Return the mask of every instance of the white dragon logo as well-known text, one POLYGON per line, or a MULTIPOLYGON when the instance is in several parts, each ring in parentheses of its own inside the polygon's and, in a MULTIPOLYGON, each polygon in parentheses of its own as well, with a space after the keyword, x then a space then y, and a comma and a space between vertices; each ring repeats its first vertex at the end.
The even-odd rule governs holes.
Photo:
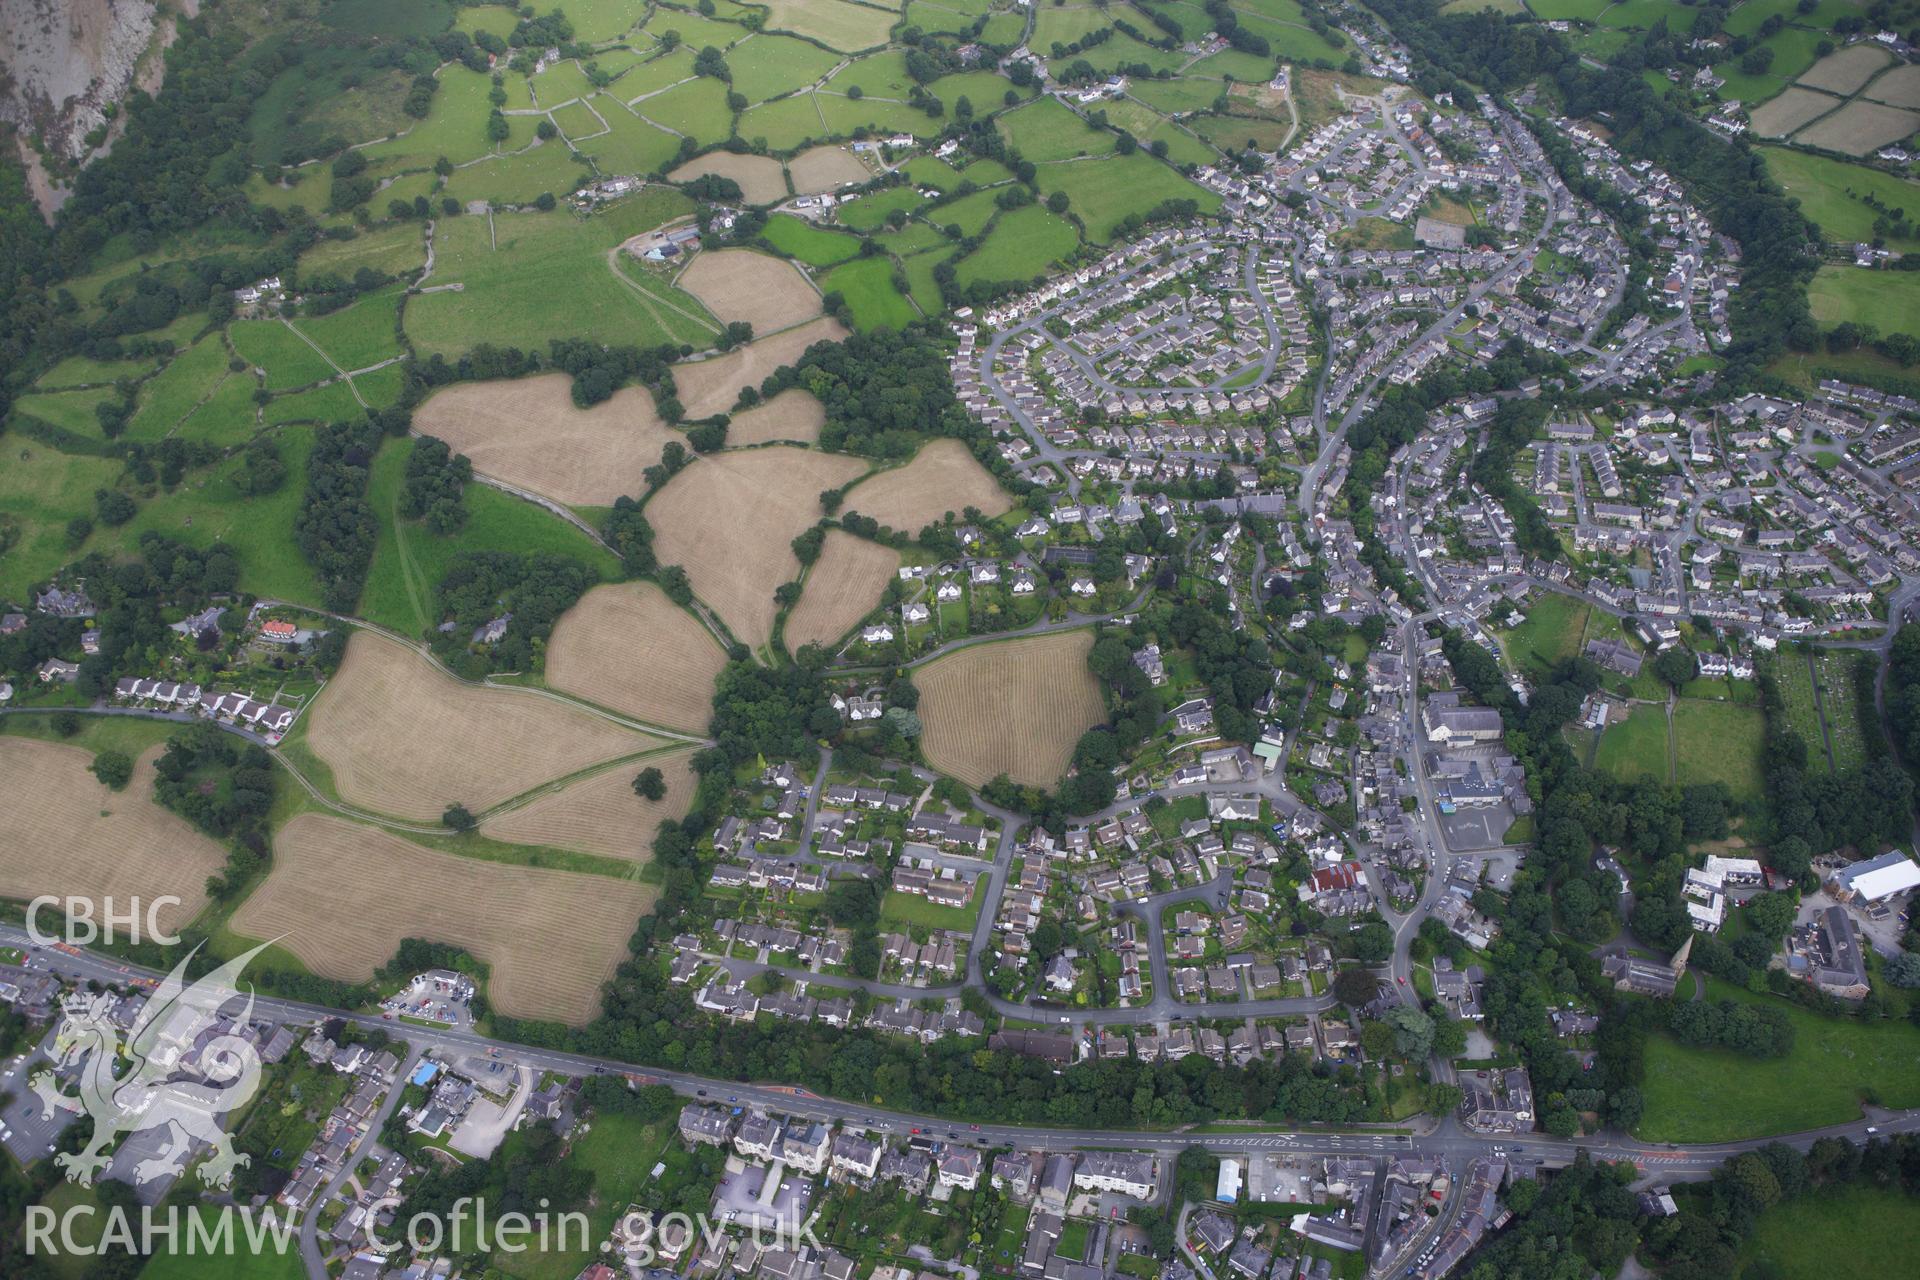
MULTIPOLYGON (((60 1110, 93 1118, 93 1135, 85 1150, 56 1157, 70 1180, 87 1187, 111 1161, 110 1152, 120 1135, 164 1128, 163 1147, 133 1170, 136 1185, 183 1171, 198 1141, 212 1149, 198 1173, 209 1187, 227 1188, 238 1168, 250 1163, 250 1157, 235 1150, 220 1117, 240 1110, 258 1089, 263 1064, 254 1045, 242 1036, 214 1031, 214 1016, 241 994, 236 985, 243 967, 268 944, 262 944, 188 985, 185 974, 192 951, 156 986, 123 1041, 110 1015, 118 999, 110 993, 69 995, 63 1002, 64 1021, 54 1046, 56 1068, 79 1067, 77 1094, 63 1092, 53 1070, 39 1071, 27 1082, 43 1103, 48 1119, 60 1110), (123 1058, 129 1069, 116 1072, 123 1058)), ((251 1018, 255 999, 250 988, 237 1018, 243 1023, 251 1018)))

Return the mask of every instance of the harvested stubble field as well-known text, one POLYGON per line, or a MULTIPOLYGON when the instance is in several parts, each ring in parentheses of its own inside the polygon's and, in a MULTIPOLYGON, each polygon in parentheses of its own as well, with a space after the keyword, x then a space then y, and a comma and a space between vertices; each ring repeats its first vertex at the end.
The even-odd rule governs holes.
POLYGON ((1867 155, 1910 136, 1920 127, 1920 113, 1856 99, 1830 116, 1824 117, 1795 136, 1795 142, 1856 157, 1867 155))
POLYGON ((969 646, 932 662, 912 676, 921 693, 922 748, 930 765, 976 788, 1003 772, 1019 784, 1050 786, 1064 773, 1080 735, 1105 717, 1100 685, 1085 664, 1094 634, 1085 629, 969 646))
POLYGON ((1857 91, 1891 60, 1891 54, 1873 45, 1863 44, 1840 49, 1821 59, 1799 78, 1799 84, 1843 95, 1849 95, 1857 91))
POLYGON ((673 182, 686 182, 696 177, 711 174, 730 179, 738 184, 748 204, 773 204, 785 199, 788 193, 783 167, 779 161, 765 156, 735 155, 721 150, 700 157, 672 171, 668 176, 673 182))
POLYGON ((783 441, 811 444, 817 441, 825 419, 824 406, 811 393, 799 388, 790 388, 760 405, 733 415, 727 431, 727 445, 736 447, 783 441))
POLYGON ((767 334, 816 317, 821 313, 821 296, 794 265, 784 260, 746 249, 730 249, 698 253, 675 283, 698 299, 722 322, 746 321, 757 334, 767 334))
POLYGON ((676 390, 688 420, 697 420, 733 409, 741 386, 757 386, 776 369, 794 362, 808 347, 819 341, 842 341, 848 333, 836 320, 823 316, 811 322, 750 343, 725 355, 694 363, 675 364, 673 371, 676 390))
POLYGON ((1864 90, 1862 96, 1898 107, 1920 108, 1920 66, 1904 64, 1886 72, 1864 90))
POLYGON ((931 441, 905 466, 879 473, 846 493, 843 508, 867 516, 891 528, 912 534, 951 511, 957 516, 971 505, 989 519, 1010 510, 1012 499, 960 441, 944 438, 931 441))
POLYGON ((1790 87, 1750 113, 1754 133, 1766 137, 1778 137, 1786 135, 1840 106, 1840 100, 1827 95, 1796 87, 1790 87))
POLYGON ((853 154, 841 147, 823 146, 809 149, 796 155, 788 166, 793 188, 797 194, 813 194, 835 190, 841 185, 864 183, 873 176, 853 154))
POLYGON ((465 948, 490 967, 488 994, 493 1006, 513 1017, 583 1024, 598 1014, 600 987, 622 960, 637 919, 650 908, 655 891, 639 882, 481 861, 431 850, 375 828, 319 814, 301 814, 285 825, 276 837, 272 872, 233 917, 232 928, 249 938, 283 938, 282 944, 314 972, 346 981, 365 981, 394 954, 403 937, 421 937, 465 948))
POLYGON ((646 859, 660 822, 683 818, 690 807, 698 781, 689 764, 695 748, 624 763, 535 798, 521 806, 488 819, 479 829, 483 835, 511 843, 547 846, 637 861, 646 859), (646 766, 661 769, 667 792, 660 802, 646 801, 632 789, 633 778, 646 766))
POLYGON ((710 717, 714 684, 726 661, 722 649, 701 623, 667 599, 658 586, 636 581, 595 587, 561 618, 552 633, 546 657, 546 680, 550 686, 654 724, 690 731, 702 730, 710 717))
POLYGON ((738 640, 754 648, 769 641, 776 612, 773 591, 798 576, 800 565, 789 544, 820 517, 819 493, 843 485, 866 466, 854 458, 789 447, 774 447, 706 456, 684 470, 648 504, 646 515, 655 533, 655 550, 661 563, 684 566, 694 592, 721 616, 738 640))
POLYGON ((809 572, 801 599, 789 614, 782 636, 790 653, 809 643, 829 645, 845 633, 878 604, 888 581, 892 579, 900 563, 900 555, 892 549, 837 530, 829 530, 820 555, 809 572))
POLYGON ((23 738, 0 738, 0 810, 8 814, 8 833, 0 863, 0 896, 24 900, 46 894, 125 902, 171 896, 180 899, 179 907, 156 907, 157 924, 173 932, 191 921, 205 903, 205 881, 223 866, 226 854, 220 845, 153 800, 154 764, 162 748, 157 745, 139 758, 133 779, 124 791, 114 792, 91 774, 92 753, 76 747, 23 738))
POLYGON ((470 458, 476 471, 568 504, 606 506, 619 497, 645 492, 644 469, 658 462, 666 444, 683 436, 660 422, 647 389, 625 387, 608 400, 585 411, 574 405, 570 393, 572 378, 561 372, 516 380, 457 384, 434 395, 415 410, 414 425, 420 433, 437 437, 470 458))
POLYGON ((456 802, 477 813, 545 782, 600 762, 662 746, 661 741, 534 691, 467 685, 443 673, 415 651, 370 631, 353 636, 341 667, 309 712, 308 744, 330 769, 342 799, 375 811, 409 819, 434 820, 456 802))

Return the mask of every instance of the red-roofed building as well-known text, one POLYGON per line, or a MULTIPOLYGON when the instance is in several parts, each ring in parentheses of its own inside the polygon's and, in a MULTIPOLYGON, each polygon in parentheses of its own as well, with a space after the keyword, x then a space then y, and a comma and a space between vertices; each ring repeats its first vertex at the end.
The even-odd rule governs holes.
POLYGON ((297 628, 293 623, 279 620, 270 620, 261 627, 261 636, 265 640, 277 643, 292 643, 297 635, 297 628))

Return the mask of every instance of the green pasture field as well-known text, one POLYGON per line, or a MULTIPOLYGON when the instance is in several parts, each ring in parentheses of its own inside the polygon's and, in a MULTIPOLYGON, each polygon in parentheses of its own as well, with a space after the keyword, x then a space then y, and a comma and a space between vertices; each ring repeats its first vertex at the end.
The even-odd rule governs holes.
POLYGON ((925 221, 911 221, 897 231, 885 227, 875 234, 874 238, 890 253, 900 256, 907 256, 935 248, 947 242, 944 234, 933 225, 925 221))
POLYGON ((990 17, 982 33, 982 39, 988 43, 1010 45, 1017 43, 1025 29, 1025 19, 1023 15, 1011 13, 998 13, 990 17))
POLYGON ((921 155, 909 160, 902 168, 915 185, 947 191, 966 180, 983 187, 1011 178, 1010 172, 995 160, 977 159, 962 169, 956 169, 946 161, 930 155, 921 155))
POLYGON ((503 155, 458 169, 447 181, 445 193, 463 204, 480 199, 502 204, 531 204, 544 192, 563 198, 583 180, 594 177, 591 165, 576 157, 566 143, 556 138, 515 154, 503 155))
POLYGON ((1227 87, 1223 82, 1190 76, 1181 76, 1173 79, 1130 82, 1127 88, 1127 97, 1138 101, 1159 112, 1173 114, 1207 111, 1227 87))
POLYGON ((1609 723, 1599 742, 1595 759, 1596 767, 1627 782, 1646 776, 1664 783, 1670 778, 1668 732, 1664 708, 1658 705, 1634 704, 1626 721, 1609 723))
POLYGON ((1849 321, 1875 324, 1881 331, 1920 334, 1920 274, 1903 271, 1885 271, 1833 264, 1820 266, 1809 288, 1808 297, 1814 318, 1825 326, 1849 321))
POLYGON ((70 455, 17 434, 7 441, 6 466, 0 468, 0 505, 16 535, 16 542, 0 560, 0 598, 24 600, 30 588, 82 553, 68 547, 64 526, 74 516, 92 517, 94 491, 112 486, 123 468, 119 460, 101 457, 70 455))
POLYGON ((541 108, 553 108, 570 101, 591 96, 596 88, 577 61, 564 58, 532 77, 530 83, 534 97, 541 108))
POLYGON ((89 389, 27 394, 14 401, 12 411, 16 417, 30 417, 75 435, 97 439, 104 438, 95 410, 98 405, 119 398, 116 389, 109 385, 89 389))
POLYGON ((399 287, 390 287, 361 298, 349 307, 317 317, 302 317, 293 322, 301 334, 315 343, 343 370, 351 371, 364 368, 402 353, 396 334, 396 324, 402 292, 399 287))
MULTIPOLYGON (((486 135, 486 124, 491 108, 488 97, 491 86, 490 77, 457 66, 447 66, 439 74, 440 85, 426 118, 413 124, 412 128, 401 136, 380 141, 362 149, 370 164, 393 161, 400 167, 430 167, 438 156, 445 156, 456 164, 486 155, 492 150, 486 135)), ((319 207, 325 200, 311 201, 309 207, 319 207)))
POLYGON ((1793 1050, 1783 1059, 1756 1059, 1725 1050, 1690 1048, 1663 1034, 1648 1034, 1643 1089, 1645 1113, 1635 1133, 1646 1141, 1716 1142, 1769 1136, 1857 1120, 1862 1091, 1874 1090, 1879 1105, 1897 1109, 1920 1105, 1920 1027, 1895 1019, 1871 1022, 1818 1015, 1777 997, 1757 995, 1708 975, 1707 998, 1768 1005, 1783 1011, 1795 1029, 1793 1050))
POLYGON ((843 94, 856 87, 866 96, 905 100, 914 81, 907 73, 904 50, 889 49, 858 58, 830 78, 823 87, 832 93, 843 94))
POLYGON ((731 132, 732 114, 726 104, 727 87, 717 79, 701 77, 665 90, 643 100, 634 108, 646 119, 672 132, 693 137, 702 145, 723 141, 731 132))
POLYGON ((841 61, 833 54, 809 42, 782 35, 754 35, 731 49, 726 56, 735 89, 756 103, 814 83, 841 61))
POLYGON ((856 100, 823 91, 814 95, 817 108, 830 134, 850 136, 862 126, 877 134, 907 133, 923 140, 935 137, 946 124, 947 117, 936 120, 920 110, 904 103, 880 100, 872 97, 856 100))
POLYGON ((817 94, 804 92, 753 107, 741 114, 737 126, 739 136, 750 141, 761 140, 773 151, 794 151, 810 140, 825 137, 828 131, 816 102, 817 94))
POLYGON ((970 33, 976 16, 955 10, 929 0, 911 0, 904 15, 907 24, 931 33, 941 33, 958 35, 970 33))
POLYGON ((630 104, 643 95, 654 93, 693 77, 694 51, 682 47, 652 57, 627 72, 609 90, 630 104))
POLYGON ((180 438, 225 446, 244 442, 253 435, 257 424, 257 407, 253 399, 259 382, 251 373, 229 373, 206 399, 182 420, 172 433, 180 438))
POLYGON ((419 223, 401 222, 359 232, 349 239, 322 239, 300 256, 297 267, 303 279, 325 273, 349 278, 362 267, 396 276, 422 268, 425 260, 424 231, 419 223))
POLYGON ((604 578, 617 577, 618 566, 612 555, 577 529, 542 508, 475 481, 464 490, 469 517, 463 529, 444 537, 429 532, 424 524, 399 517, 398 504, 406 463, 415 442, 407 438, 389 442, 374 460, 368 498, 380 525, 373 562, 359 606, 359 615, 413 637, 432 625, 433 593, 456 553, 483 550, 567 555, 584 562, 604 578))
POLYGON ((1106 109, 1111 124, 1130 132, 1145 148, 1157 140, 1167 143, 1167 159, 1173 164, 1207 164, 1218 160, 1218 154, 1206 142, 1174 124, 1142 104, 1130 101, 1111 103, 1106 109))
POLYGON ((299 62, 283 71, 255 98, 249 120, 251 143, 247 154, 256 165, 312 154, 318 141, 339 136, 351 142, 370 141, 405 129, 414 120, 401 109, 412 78, 399 70, 370 69, 363 51, 343 47, 309 50, 299 62), (358 82, 350 89, 345 82, 350 77, 358 82))
POLYGON ((1789 25, 1760 43, 1775 50, 1775 57, 1767 72, 1758 76, 1751 76, 1739 70, 1737 58, 1715 65, 1714 72, 1727 82, 1719 92, 1723 97, 1736 99, 1750 106, 1775 95, 1805 72, 1817 58, 1816 47, 1820 41, 1827 38, 1820 33, 1789 25))
POLYGON ((228 372, 229 353, 218 335, 209 335, 193 346, 177 353, 160 372, 143 384, 126 435, 126 439, 147 441, 162 438, 192 410, 201 399, 210 394, 228 372))
POLYGON ((370 408, 383 408, 398 403, 403 387, 404 367, 403 363, 395 363, 355 376, 351 380, 356 390, 370 408))
POLYGON ((311 432, 304 428, 287 428, 274 437, 286 466, 286 479, 277 491, 256 498, 240 494, 230 479, 240 465, 237 459, 191 475, 173 491, 139 496, 135 518, 119 528, 98 527, 77 550, 66 543, 65 526, 73 516, 93 514, 95 489, 115 487, 122 470, 119 460, 68 455, 29 441, 10 451, 8 467, 0 468, 0 507, 20 525, 20 540, 0 562, 0 595, 22 597, 30 585, 88 552, 132 553, 141 534, 151 529, 198 548, 223 540, 233 545, 240 566, 239 591, 318 604, 318 592, 291 530, 303 494, 311 432))
POLYGON ((933 225, 943 229, 950 226, 958 226, 965 235, 972 236, 980 233, 998 210, 997 199, 998 193, 992 190, 982 190, 923 211, 923 216, 933 225))
POLYGON ((860 231, 872 231, 884 225, 888 215, 895 210, 911 213, 925 201, 912 185, 902 185, 895 188, 863 196, 854 201, 840 206, 836 212, 837 219, 842 224, 860 231))
POLYGON ((1534 15, 1545 20, 1572 20, 1595 21, 1613 0, 1528 0, 1528 7, 1534 15))
POLYGON ((1041 6, 1035 16, 1030 48, 1045 55, 1054 43, 1070 44, 1092 33, 1112 26, 1112 19, 1106 8, 1085 4, 1041 6))
POLYGON ((1920 1200, 1895 1188, 1856 1184, 1822 1189, 1768 1208, 1741 1249, 1736 1275, 1772 1276, 1777 1280, 1829 1280, 1836 1260, 1845 1258, 1847 1268, 1863 1275, 1898 1276, 1912 1264, 1912 1242, 1920 1236, 1920 1200))
POLYGON ((957 280, 963 287, 979 280, 1027 280, 1044 273, 1048 267, 1074 251, 1079 238, 1071 224, 1036 204, 1000 216, 982 246, 957 266, 957 280))
POLYGON ((1677 25, 1683 26, 1691 21, 1693 11, 1669 0, 1619 0, 1596 18, 1598 26, 1648 30, 1660 19, 1665 19, 1671 28, 1677 25))
POLYGON ((550 114, 553 122, 567 141, 574 144, 605 131, 607 127, 600 114, 582 98, 555 109, 550 114))
POLYGON ((1027 160, 1036 164, 1082 156, 1106 155, 1114 149, 1115 139, 1111 133, 1094 127, 1054 98, 1045 98, 997 117, 995 123, 1002 136, 1027 160))
POLYGON ((857 238, 844 233, 823 229, 792 215, 777 214, 769 218, 763 234, 767 242, 780 251, 814 267, 830 266, 851 258, 860 250, 857 238))
POLYGON ((307 385, 333 375, 335 371, 324 357, 281 320, 236 320, 229 328, 229 340, 241 357, 265 372, 265 386, 270 390, 288 389, 307 385))
MULTIPOLYGON (((657 7, 643 29, 656 39, 666 31, 678 31, 685 47, 696 51, 708 46, 719 48, 724 52, 749 34, 746 28, 738 24, 710 19, 682 10, 670 10, 657 7)), ((606 0, 610 3, 631 3, 631 0, 606 0)))
POLYGON ((934 268, 953 256, 950 251, 932 250, 906 258, 903 263, 912 299, 923 313, 930 316, 940 314, 945 308, 940 291, 933 277, 934 268))
POLYGON ((894 262, 886 257, 869 257, 848 262, 827 273, 819 282, 822 292, 840 292, 845 299, 852 316, 854 327, 863 332, 880 327, 900 328, 919 317, 911 302, 897 290, 893 282, 894 262))
POLYGON ((67 357, 41 375, 33 384, 37 390, 65 390, 88 385, 109 384, 122 380, 137 380, 159 368, 159 359, 152 357, 99 361, 84 356, 77 355, 67 357))
POLYGON ((707 331, 698 303, 676 290, 668 292, 666 304, 639 294, 614 274, 607 261, 618 245, 632 236, 691 212, 691 201, 671 188, 651 188, 585 217, 569 211, 494 214, 491 219, 499 248, 493 248, 487 217, 459 217, 441 223, 435 282, 463 282, 465 291, 422 294, 407 302, 406 330, 422 353, 459 354, 482 342, 545 350, 549 339, 590 332, 603 342, 645 346, 667 341, 699 341, 707 331))
POLYGON ((1223 150, 1246 148, 1250 143, 1257 150, 1276 150, 1287 139, 1291 126, 1288 121, 1236 115, 1203 115, 1194 117, 1187 122, 1192 129, 1209 143, 1223 150))
POLYGON ((603 97, 600 101, 601 114, 608 120, 610 132, 582 144, 582 148, 603 175, 637 176, 661 172, 671 164, 679 150, 679 139, 640 118, 623 105, 611 103, 603 97))
POLYGON ((337 381, 278 397, 268 403, 262 412, 263 423, 269 427, 292 422, 328 422, 356 418, 363 412, 347 381, 337 381))
POLYGON ((573 26, 575 41, 584 44, 596 44, 612 40, 629 32, 634 26, 642 9, 627 0, 559 0, 554 6, 566 14, 573 26))
POLYGON ((1019 89, 1006 77, 990 71, 971 71, 944 76, 928 85, 928 92, 941 99, 951 114, 960 98, 967 97, 978 115, 1004 109, 1006 93, 1012 91, 1022 98, 1029 98, 1036 91, 1032 88, 1019 89))
POLYGON ((1763 714, 1756 706, 1683 698, 1674 703, 1673 716, 1675 779, 1680 785, 1722 782, 1736 800, 1757 801, 1765 790, 1760 751, 1765 727, 1763 714))
MULTIPOLYGON (((1920 185, 1875 168, 1781 147, 1757 147, 1771 174, 1791 196, 1799 200, 1804 215, 1819 225, 1824 237, 1831 242, 1852 243, 1872 240, 1878 214, 1861 199, 1869 194, 1889 206, 1906 208, 1911 216, 1909 226, 1920 226, 1920 194, 1920 185)), ((1889 237, 1888 245, 1895 248, 1920 248, 1920 238, 1889 237)))
POLYGON ((1111 239, 1120 223, 1130 214, 1144 215, 1169 199, 1193 199, 1203 213, 1219 209, 1220 197, 1189 181, 1177 171, 1138 150, 1131 155, 1110 157, 1096 161, 1078 161, 1040 166, 1037 181, 1042 192, 1065 191, 1090 240, 1103 243, 1111 239))

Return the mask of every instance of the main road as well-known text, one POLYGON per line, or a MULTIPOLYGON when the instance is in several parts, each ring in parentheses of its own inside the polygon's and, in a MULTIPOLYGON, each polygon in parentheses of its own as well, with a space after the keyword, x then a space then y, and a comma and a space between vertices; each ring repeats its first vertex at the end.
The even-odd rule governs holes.
MULTIPOLYGON (((1864 1138, 1870 1126, 1884 1134, 1920 1132, 1920 1110, 1893 1112, 1780 1137, 1691 1146, 1649 1144, 1618 1134, 1564 1140, 1544 1134, 1481 1135, 1459 1132, 1449 1125, 1427 1134, 1381 1129, 1291 1129, 1223 1124, 1175 1129, 1066 1129, 998 1123, 976 1125, 864 1103, 826 1098, 795 1086, 731 1081, 629 1064, 610 1058, 531 1047, 492 1039, 469 1030, 398 1025, 379 1016, 264 996, 255 998, 257 1016, 298 1024, 332 1018, 407 1040, 410 1062, 429 1052, 450 1060, 472 1056, 575 1077, 620 1074, 639 1084, 664 1085, 687 1097, 721 1105, 755 1107, 900 1137, 915 1133, 985 1147, 1146 1150, 1169 1156, 1196 1145, 1221 1154, 1269 1152, 1294 1156, 1443 1154, 1458 1164, 1500 1147, 1509 1154, 1554 1167, 1568 1163, 1582 1150, 1597 1159, 1632 1161, 1647 1173, 1674 1180, 1702 1178, 1731 1156, 1779 1140, 1804 1150, 1820 1137, 1864 1138)), ((26 950, 29 966, 75 980, 114 984, 148 984, 161 975, 104 955, 72 948, 39 946, 19 926, 0 926, 0 944, 26 950)))

